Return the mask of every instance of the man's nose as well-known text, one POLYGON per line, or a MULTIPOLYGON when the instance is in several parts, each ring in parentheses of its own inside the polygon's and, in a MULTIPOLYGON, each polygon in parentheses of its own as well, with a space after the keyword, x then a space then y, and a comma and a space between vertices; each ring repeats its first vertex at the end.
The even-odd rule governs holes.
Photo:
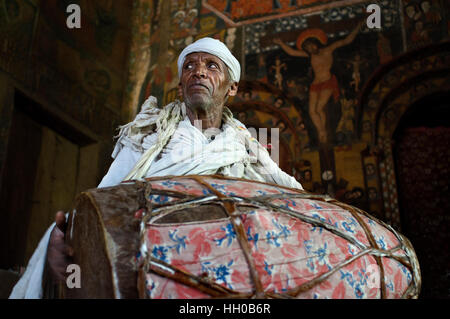
POLYGON ((200 64, 199 64, 195 66, 194 73, 195 76, 203 78, 206 77, 206 65, 200 64))

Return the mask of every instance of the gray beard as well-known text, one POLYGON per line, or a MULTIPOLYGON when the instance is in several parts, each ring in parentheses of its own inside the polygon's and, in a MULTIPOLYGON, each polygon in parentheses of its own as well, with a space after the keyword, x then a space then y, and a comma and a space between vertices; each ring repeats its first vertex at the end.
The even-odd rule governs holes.
POLYGON ((186 106, 190 108, 191 110, 196 111, 198 110, 203 111, 208 111, 214 108, 216 103, 213 99, 211 99, 204 97, 206 98, 198 98, 193 100, 189 99, 185 99, 186 106))
POLYGON ((186 106, 190 108, 190 109, 194 111, 198 110, 207 111, 212 109, 214 104, 213 101, 197 101, 193 102, 189 101, 186 101, 186 106))

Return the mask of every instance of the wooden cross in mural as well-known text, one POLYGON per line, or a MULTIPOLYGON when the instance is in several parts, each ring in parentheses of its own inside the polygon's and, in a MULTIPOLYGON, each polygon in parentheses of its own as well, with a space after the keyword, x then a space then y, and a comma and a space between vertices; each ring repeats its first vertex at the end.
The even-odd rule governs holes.
POLYGON ((272 5, 272 9, 277 9, 281 8, 281 4, 280 4, 279 0, 273 0, 272 5))
POLYGON ((224 12, 230 14, 232 9, 232 4, 233 2, 237 2, 239 0, 227 0, 226 6, 224 11, 226 11, 224 12))

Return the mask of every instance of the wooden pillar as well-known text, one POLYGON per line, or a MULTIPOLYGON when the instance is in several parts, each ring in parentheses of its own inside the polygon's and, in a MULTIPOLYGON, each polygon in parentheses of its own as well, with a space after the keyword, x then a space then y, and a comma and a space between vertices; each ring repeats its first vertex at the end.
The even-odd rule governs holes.
POLYGON ((125 123, 132 120, 135 116, 139 107, 139 95, 150 65, 150 44, 151 24, 153 1, 149 0, 134 0, 131 22, 131 37, 129 52, 126 81, 124 91, 124 98, 122 102, 121 115, 121 120, 125 123))

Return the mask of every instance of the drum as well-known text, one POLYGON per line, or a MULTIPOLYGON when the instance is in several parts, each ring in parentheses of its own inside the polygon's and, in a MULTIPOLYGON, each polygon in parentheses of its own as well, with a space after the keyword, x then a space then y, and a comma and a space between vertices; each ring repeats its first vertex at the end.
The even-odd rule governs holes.
POLYGON ((67 241, 74 249, 74 262, 81 268, 81 289, 67 289, 67 298, 331 298, 418 298, 421 282, 419 265, 413 248, 407 238, 383 222, 356 208, 337 201, 332 198, 272 184, 220 176, 175 176, 151 178, 143 182, 131 182, 108 188, 90 190, 79 195, 69 219, 67 241))

